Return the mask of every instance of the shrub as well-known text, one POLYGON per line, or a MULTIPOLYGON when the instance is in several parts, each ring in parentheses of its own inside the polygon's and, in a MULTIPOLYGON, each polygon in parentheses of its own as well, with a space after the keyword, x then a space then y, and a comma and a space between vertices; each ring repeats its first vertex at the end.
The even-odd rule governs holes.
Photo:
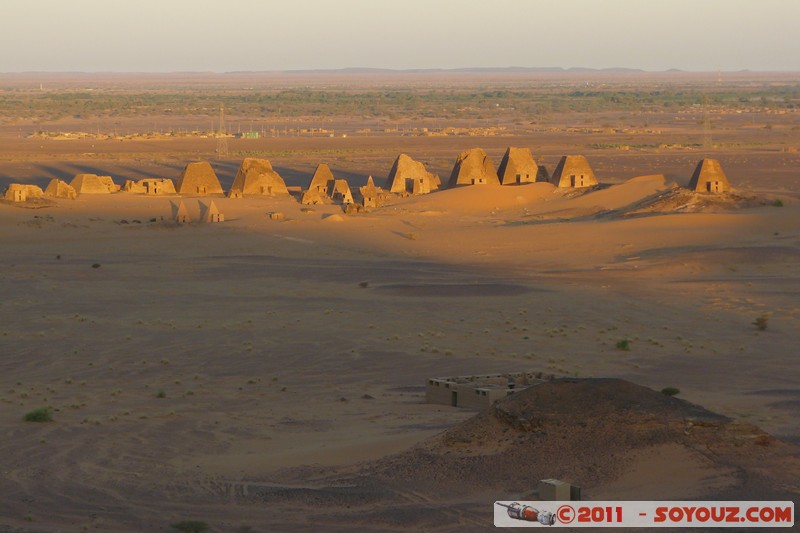
POLYGON ((767 329, 769 315, 764 314, 754 319, 753 323, 757 328, 757 329, 762 331, 767 329))
POLYGON ((775 207, 783 207, 784 205, 781 199, 775 199, 771 205, 775 207))
POLYGON ((163 390, 159 390, 156 396, 158 398, 165 398, 166 396, 166 394, 164 390, 162 389, 163 390))
POLYGON ((673 387, 667 387, 663 389, 662 388, 661 393, 667 396, 674 396, 680 393, 680 389, 673 387))
POLYGON ((45 407, 36 409, 26 413, 24 419, 29 422, 48 422, 53 421, 53 417, 52 412, 49 408, 45 407))
POLYGON ((200 533, 208 530, 208 524, 202 521, 190 520, 186 520, 171 524, 171 527, 185 533, 200 533))
POLYGON ((626 338, 619 340, 616 344, 616 348, 619 350, 625 351, 629 351, 630 349, 630 340, 626 338))

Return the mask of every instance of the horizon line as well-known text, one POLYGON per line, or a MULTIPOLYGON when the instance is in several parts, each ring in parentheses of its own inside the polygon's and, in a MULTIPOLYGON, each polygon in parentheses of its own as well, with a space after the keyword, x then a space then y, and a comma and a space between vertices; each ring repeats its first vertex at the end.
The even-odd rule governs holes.
POLYGON ((61 74, 84 75, 124 75, 136 74, 159 75, 193 74, 214 75, 259 74, 302 74, 325 73, 355 74, 368 73, 412 74, 427 73, 494 73, 498 72, 515 73, 643 73, 650 74, 673 73, 698 74, 723 74, 756 73, 760 74, 779 73, 789 74, 800 73, 800 69, 776 69, 760 70, 748 68, 729 70, 720 69, 710 70, 694 70, 675 68, 652 70, 630 67, 523 67, 519 66, 489 67, 466 67, 394 68, 378 67, 307 68, 289 69, 239 70, 222 71, 212 70, 160 70, 156 71, 138 70, 34 70, 0 71, 0 75, 56 75, 61 74))

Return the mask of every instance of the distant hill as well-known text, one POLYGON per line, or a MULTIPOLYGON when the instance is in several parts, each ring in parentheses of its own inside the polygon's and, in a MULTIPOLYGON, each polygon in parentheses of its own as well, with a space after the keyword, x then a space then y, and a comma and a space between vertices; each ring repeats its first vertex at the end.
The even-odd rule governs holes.
POLYGON ((224 74, 241 74, 272 73, 279 72, 285 74, 386 74, 415 74, 438 73, 556 73, 579 72, 615 73, 632 72, 645 72, 644 70, 627 68, 612 68, 598 69, 582 67, 565 68, 561 67, 530 67, 510 66, 508 67, 467 67, 447 69, 443 68, 413 69, 396 69, 361 67, 351 67, 339 69, 304 69, 277 71, 231 71, 224 74))

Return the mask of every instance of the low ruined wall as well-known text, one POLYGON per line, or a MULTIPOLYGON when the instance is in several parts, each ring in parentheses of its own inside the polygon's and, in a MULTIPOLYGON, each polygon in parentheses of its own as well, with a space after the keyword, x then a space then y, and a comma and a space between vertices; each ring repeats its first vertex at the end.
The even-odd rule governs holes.
POLYGON ((445 405, 452 405, 452 392, 455 390, 450 383, 441 380, 429 379, 426 384, 426 402, 431 403, 445 405))

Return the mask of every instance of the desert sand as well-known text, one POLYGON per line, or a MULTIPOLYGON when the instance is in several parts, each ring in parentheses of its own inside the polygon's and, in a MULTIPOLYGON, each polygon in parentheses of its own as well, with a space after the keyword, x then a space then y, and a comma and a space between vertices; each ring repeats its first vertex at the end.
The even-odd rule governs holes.
MULTIPOLYGON (((685 170, 681 181, 657 155, 591 160, 602 186, 581 191, 561 190, 547 183, 460 187, 414 197, 397 197, 373 211, 347 216, 339 205, 301 206, 298 192, 321 160, 293 152, 290 164, 270 158, 294 194, 288 197, 151 197, 119 193, 53 200, 38 210, 0 203, 0 428, 6 437, 0 445, 0 531, 167 531, 180 520, 204 520, 212 531, 399 529, 481 530, 491 525, 492 501, 524 496, 539 478, 565 477, 592 499, 725 497, 794 499, 797 495, 800 367, 795 362, 800 330, 800 197, 796 189, 796 167, 765 167, 768 181, 722 157, 736 195, 712 198, 679 192, 701 155, 693 152, 667 164, 685 170), (509 427, 483 413, 423 403, 426 377, 537 369, 568 378, 621 378, 637 385, 615 385, 629 405, 649 396, 645 388, 679 387, 679 399, 703 406, 702 417, 724 420, 725 433, 708 437, 715 452, 677 436, 631 442, 614 453, 617 433, 628 438, 645 425, 606 424, 599 449, 587 452, 584 433, 568 427, 568 455, 556 458, 554 442, 524 469, 513 466, 538 453, 524 429, 509 427), (174 224, 171 203, 182 199, 193 218, 212 199, 226 219, 222 224, 174 224), (24 413, 43 406, 53 407, 53 422, 25 423, 24 413), (763 331, 752 323, 764 315, 769 323, 763 331), (620 170, 612 180, 604 161, 620 170)), ((118 184, 134 173, 176 179, 185 161, 73 155, 40 157, 45 150, 11 140, 1 162, 6 181, 45 180, 37 164, 51 167, 47 179, 84 171, 113 175, 118 184)), ((370 174, 386 176, 396 154, 408 148, 408 141, 364 140, 376 147, 342 173, 356 187, 370 174)), ((496 162, 503 146, 528 146, 521 138, 431 145, 432 170, 444 176, 458 152, 482 143, 496 162)), ((653 393, 671 404, 659 407, 678 429, 701 411, 680 400, 653 393)), ((227 189, 240 161, 214 163, 227 189)))

